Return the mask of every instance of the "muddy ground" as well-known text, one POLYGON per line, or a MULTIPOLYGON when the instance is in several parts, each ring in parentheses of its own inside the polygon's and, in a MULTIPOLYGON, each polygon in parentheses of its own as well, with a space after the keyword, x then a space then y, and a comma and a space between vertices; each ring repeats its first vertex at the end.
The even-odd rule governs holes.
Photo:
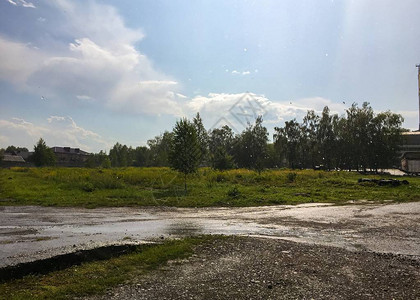
POLYGON ((351 251, 336 247, 305 244, 275 239, 248 237, 232 237, 225 239, 217 240, 206 246, 199 246, 191 259, 174 262, 141 278, 133 278, 131 282, 108 291, 105 295, 86 299, 420 299, 420 261, 409 257, 391 254, 384 254, 362 251, 351 251))
POLYGON ((262 236, 313 244, 341 247, 348 250, 365 250, 384 253, 402 254, 420 257, 420 202, 395 204, 356 203, 343 206, 337 206, 326 204, 313 204, 239 208, 110 208, 87 209, 79 208, 62 208, 27 206, 23 207, 0 207, 0 267, 47 258, 76 251, 123 243, 143 243, 162 238, 174 238, 192 235, 213 234, 262 236))
POLYGON ((105 208, 97 209, 34 207, 0 207, 0 267, 49 257, 108 244, 152 242, 158 240, 205 234, 222 234, 231 236, 207 247, 198 248, 194 257, 181 263, 176 262, 143 278, 135 278, 128 284, 109 291, 106 295, 94 299, 326 299, 420 299, 420 203, 393 203, 383 204, 364 202, 359 202, 343 206, 324 204, 238 208, 105 208))

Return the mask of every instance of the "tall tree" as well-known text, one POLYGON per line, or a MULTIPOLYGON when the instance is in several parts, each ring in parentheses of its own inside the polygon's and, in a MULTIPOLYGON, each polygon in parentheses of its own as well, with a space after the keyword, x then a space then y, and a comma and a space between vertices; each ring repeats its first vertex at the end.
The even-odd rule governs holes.
POLYGON ((184 174, 184 187, 186 193, 187 191, 187 175, 197 171, 201 158, 201 150, 197 135, 195 125, 185 118, 181 119, 182 120, 177 121, 173 130, 173 140, 171 149, 169 153, 169 161, 172 168, 184 174))
POLYGON ((333 167, 335 144, 335 138, 333 128, 333 123, 335 116, 331 116, 328 106, 325 106, 322 113, 318 126, 317 139, 317 146, 319 153, 319 163, 325 166, 329 170, 333 167))
POLYGON ((263 120, 261 116, 258 116, 254 124, 249 126, 239 135, 235 138, 234 147, 234 158, 240 168, 241 167, 255 169, 260 172, 264 168, 267 155, 268 133, 267 129, 262 125, 263 120))
POLYGON ((142 167, 149 166, 151 162, 150 161, 151 152, 150 149, 144 146, 139 146, 141 147, 137 147, 134 151, 134 165, 137 166, 142 167))
POLYGON ((218 128, 213 129, 209 134, 209 157, 212 167, 216 169, 223 170, 234 168, 235 166, 234 160, 232 155, 232 151, 234 136, 232 129, 226 125, 224 127, 218 128))
POLYGON ((204 126, 201 118, 199 113, 197 111, 197 113, 193 120, 193 123, 195 127, 197 134, 197 138, 200 146, 201 154, 201 163, 206 163, 208 160, 208 149, 209 137, 207 132, 204 126))
POLYGON ((56 158, 52 150, 46 144, 45 142, 41 137, 35 146, 34 144, 34 153, 32 156, 32 160, 36 166, 51 166, 55 165, 56 161, 56 158))
POLYGON ((308 154, 301 157, 305 160, 303 162, 304 166, 308 166, 315 167, 315 165, 319 164, 320 158, 320 152, 318 138, 318 133, 320 124, 320 120, 319 116, 315 114, 314 110, 309 110, 306 115, 303 119, 303 123, 301 129, 302 132, 301 137, 301 144, 300 146, 305 153, 308 154))
POLYGON ((289 164, 289 167, 294 168, 302 167, 303 160, 302 153, 303 155, 302 145, 302 141, 305 139, 302 135, 303 131, 299 123, 295 119, 285 122, 285 126, 282 128, 276 127, 275 129, 274 140, 276 149, 285 157, 289 164))
POLYGON ((150 151, 150 166, 168 166, 170 165, 168 156, 170 151, 173 139, 174 133, 166 131, 160 135, 155 137, 154 139, 148 140, 147 144, 148 144, 150 151))

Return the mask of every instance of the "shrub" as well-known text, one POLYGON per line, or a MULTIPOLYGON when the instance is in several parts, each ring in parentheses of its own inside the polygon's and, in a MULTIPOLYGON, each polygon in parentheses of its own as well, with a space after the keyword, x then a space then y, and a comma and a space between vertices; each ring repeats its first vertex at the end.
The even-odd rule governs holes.
POLYGON ((238 188, 236 187, 234 187, 228 191, 227 194, 229 197, 234 198, 238 198, 240 196, 240 192, 238 188))
POLYGON ((92 183, 88 182, 84 183, 82 186, 82 190, 86 192, 93 192, 95 189, 94 185, 92 183))
POLYGON ((293 172, 289 172, 286 176, 288 182, 291 183, 295 182, 297 175, 297 173, 293 172))

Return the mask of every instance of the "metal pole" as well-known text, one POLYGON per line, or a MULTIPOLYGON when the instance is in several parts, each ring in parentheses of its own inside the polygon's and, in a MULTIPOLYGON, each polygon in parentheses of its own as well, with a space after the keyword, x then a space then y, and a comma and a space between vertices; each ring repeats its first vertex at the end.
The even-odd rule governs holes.
POLYGON ((418 131, 420 131, 420 64, 417 64, 416 66, 418 69, 418 87, 419 103, 419 124, 418 131))

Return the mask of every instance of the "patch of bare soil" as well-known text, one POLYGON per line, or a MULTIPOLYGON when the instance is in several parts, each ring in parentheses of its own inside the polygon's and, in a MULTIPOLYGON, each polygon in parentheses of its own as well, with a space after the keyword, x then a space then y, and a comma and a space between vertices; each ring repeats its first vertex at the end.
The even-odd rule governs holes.
POLYGON ((388 254, 381 254, 369 252, 352 252, 339 248, 304 244, 279 240, 245 237, 231 237, 217 240, 208 244, 197 247, 194 255, 189 260, 175 261, 166 266, 143 277, 132 279, 130 284, 122 285, 95 299, 420 299, 420 261, 411 258, 388 254))

